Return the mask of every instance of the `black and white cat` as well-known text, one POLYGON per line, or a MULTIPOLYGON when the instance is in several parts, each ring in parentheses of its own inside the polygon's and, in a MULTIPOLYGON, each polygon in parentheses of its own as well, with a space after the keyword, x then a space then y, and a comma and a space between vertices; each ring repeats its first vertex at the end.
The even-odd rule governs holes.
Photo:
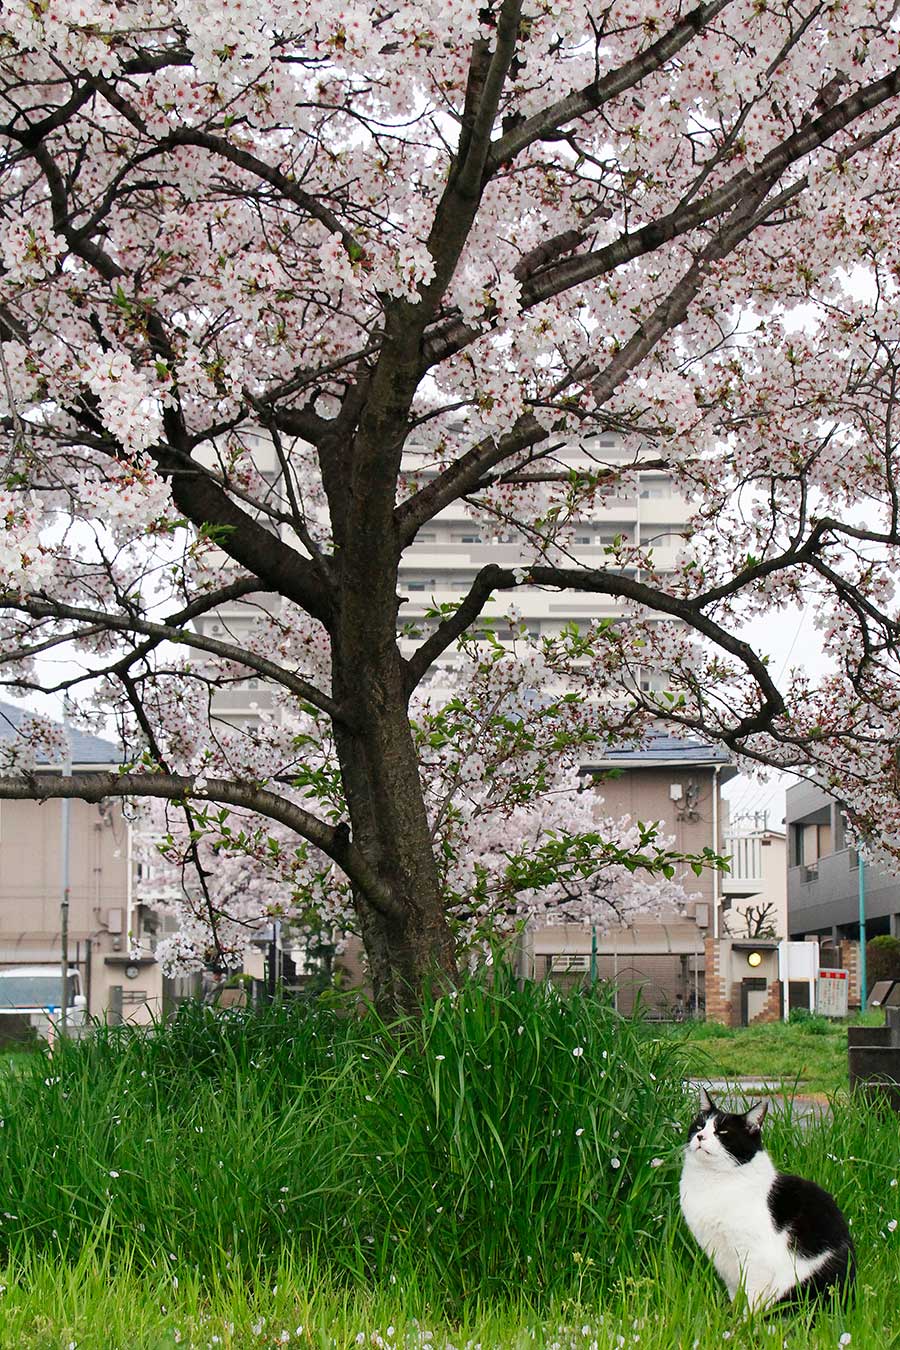
POLYGON ((763 1308, 775 1302, 823 1295, 831 1289, 849 1287, 855 1275, 855 1252, 847 1222, 831 1195, 811 1181, 778 1172, 761 1144, 761 1128, 768 1104, 761 1102, 742 1114, 725 1113, 701 1088, 700 1111, 689 1128, 680 1187, 681 1208, 690 1231, 714 1265, 733 1300, 742 1288, 751 1307, 763 1308))

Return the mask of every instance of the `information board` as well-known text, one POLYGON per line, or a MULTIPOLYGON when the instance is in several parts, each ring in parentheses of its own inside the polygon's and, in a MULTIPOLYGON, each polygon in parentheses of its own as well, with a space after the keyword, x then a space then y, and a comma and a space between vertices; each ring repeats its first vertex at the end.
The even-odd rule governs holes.
POLYGON ((881 1007, 892 990, 895 982, 889 979, 877 981, 869 991, 867 1002, 869 1007, 881 1007))
POLYGON ((826 1016, 840 1018, 845 1018, 848 1014, 849 992, 849 971, 845 969, 823 969, 819 968, 816 987, 816 1011, 826 1016))

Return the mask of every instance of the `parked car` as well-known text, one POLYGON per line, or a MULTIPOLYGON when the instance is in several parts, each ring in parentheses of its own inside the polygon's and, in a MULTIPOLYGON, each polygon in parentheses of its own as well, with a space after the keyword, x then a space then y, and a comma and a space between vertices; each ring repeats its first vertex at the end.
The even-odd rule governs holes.
MULTIPOLYGON (((62 988, 61 969, 59 965, 27 965, 0 969, 0 1039, 17 1039, 11 1024, 17 1018, 23 1029, 30 1027, 40 1036, 46 1038, 59 1025, 62 988)), ((82 989, 81 975, 78 969, 70 967, 68 972, 66 1026, 73 1035, 80 1035, 87 1022, 87 1001, 82 989)))

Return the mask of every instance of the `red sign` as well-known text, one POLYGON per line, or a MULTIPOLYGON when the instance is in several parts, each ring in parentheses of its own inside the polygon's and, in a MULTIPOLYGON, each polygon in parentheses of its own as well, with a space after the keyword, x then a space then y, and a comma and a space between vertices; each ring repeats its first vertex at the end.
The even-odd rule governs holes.
POLYGON ((848 1016, 849 988, 849 971, 845 969, 819 969, 817 979, 816 1002, 816 1011, 826 1016, 842 1018, 848 1016))

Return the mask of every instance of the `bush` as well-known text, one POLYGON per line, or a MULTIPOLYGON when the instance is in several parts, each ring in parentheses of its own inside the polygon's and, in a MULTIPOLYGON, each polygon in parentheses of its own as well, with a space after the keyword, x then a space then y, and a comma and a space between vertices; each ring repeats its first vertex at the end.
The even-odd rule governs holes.
POLYGON ((832 1028, 828 1018, 821 1014, 815 1013, 804 1007, 794 1007, 789 1014, 789 1023, 798 1026, 803 1034, 814 1035, 827 1035, 832 1028))
POLYGON ((882 935, 871 939, 866 945, 867 982, 870 989, 877 980, 900 980, 900 938, 882 935))
POLYGON ((450 1299, 470 1290, 542 1293, 571 1286, 575 1261, 582 1280, 604 1284, 676 1215, 678 1184, 659 1160, 679 1162, 684 1111, 680 1047, 617 1015, 608 1002, 531 984, 521 991, 501 978, 490 988, 471 983, 454 997, 428 998, 419 1019, 385 1027, 372 1013, 360 1019, 312 1004, 222 1011, 186 1004, 171 1024, 144 1031, 114 1027, 40 1055, 1 1082, 0 1255, 28 1245, 73 1258, 93 1234, 147 1265, 171 1252, 202 1271, 274 1264, 286 1248, 317 1252, 335 1278, 367 1279, 413 1268, 450 1299))

